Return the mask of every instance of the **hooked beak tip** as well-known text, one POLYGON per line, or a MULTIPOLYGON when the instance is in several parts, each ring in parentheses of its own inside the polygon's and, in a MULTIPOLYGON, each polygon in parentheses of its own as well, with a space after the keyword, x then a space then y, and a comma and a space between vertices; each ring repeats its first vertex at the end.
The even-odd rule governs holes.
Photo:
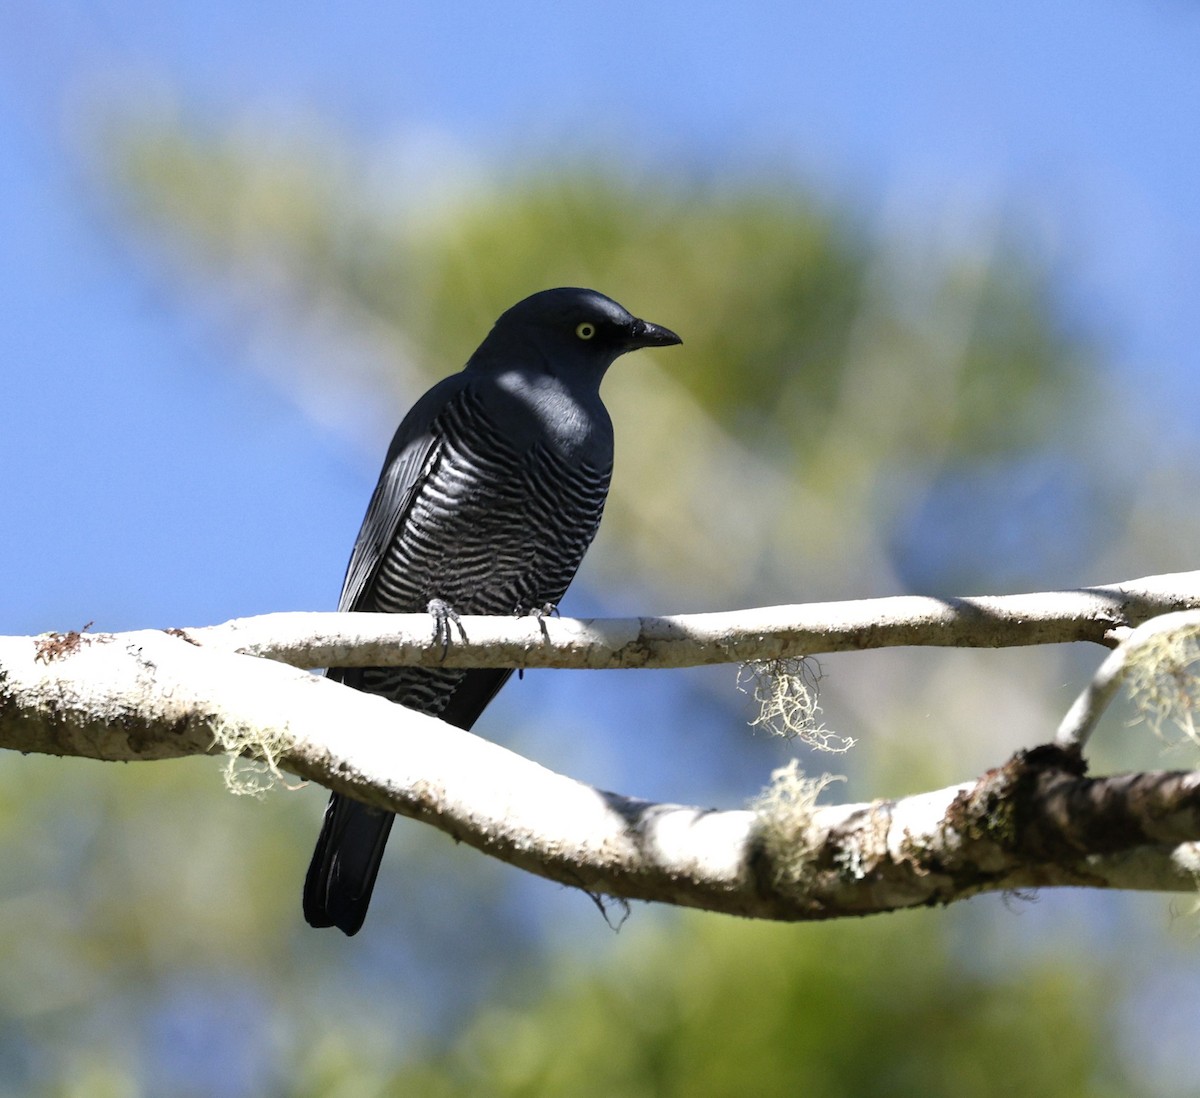
POLYGON ((632 343, 634 347, 663 347, 682 344, 682 338, 671 330, 660 325, 639 320, 634 330, 632 343))

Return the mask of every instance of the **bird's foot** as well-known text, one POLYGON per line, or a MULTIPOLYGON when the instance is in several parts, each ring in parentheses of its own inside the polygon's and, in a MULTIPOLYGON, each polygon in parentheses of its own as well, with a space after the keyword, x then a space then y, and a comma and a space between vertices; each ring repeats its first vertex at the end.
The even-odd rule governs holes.
MULTIPOLYGON (((538 622, 544 641, 549 642, 549 632, 545 623, 545 619, 558 614, 557 605, 551 602, 546 602, 539 606, 529 608, 519 604, 514 612, 517 617, 531 616, 538 622)), ((523 680, 525 668, 521 667, 518 671, 518 679, 523 680)))
POLYGON ((434 620, 433 640, 441 643, 442 653, 442 659, 444 660, 451 642, 451 623, 457 627, 461 641, 467 641, 467 636, 461 622, 460 614, 445 601, 439 598, 432 598, 427 605, 427 611, 434 620))
POLYGON ((532 616, 538 623, 544 639, 549 642, 549 634, 544 619, 558 614, 557 604, 546 602, 540 606, 529 608, 519 606, 515 612, 517 617, 532 616))

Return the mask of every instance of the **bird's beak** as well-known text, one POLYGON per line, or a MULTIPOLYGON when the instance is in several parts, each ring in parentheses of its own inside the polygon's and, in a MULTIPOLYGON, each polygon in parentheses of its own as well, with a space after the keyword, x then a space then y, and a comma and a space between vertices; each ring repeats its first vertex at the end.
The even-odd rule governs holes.
POLYGON ((649 347, 663 347, 682 344, 682 339, 674 332, 662 326, 638 319, 634 323, 629 342, 630 349, 649 347))

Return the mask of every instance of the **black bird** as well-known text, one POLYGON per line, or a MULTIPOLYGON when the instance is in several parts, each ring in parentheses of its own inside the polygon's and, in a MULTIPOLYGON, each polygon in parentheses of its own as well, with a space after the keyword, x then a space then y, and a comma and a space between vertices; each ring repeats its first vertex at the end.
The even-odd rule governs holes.
MULTIPOLYGON (((395 434, 350 558, 338 607, 340 611, 429 612, 435 619, 435 633, 448 642, 450 622, 458 613, 504 615, 543 612, 561 600, 597 530, 609 488, 613 457, 613 425, 599 395, 600 383, 613 360, 632 349, 680 344, 675 332, 635 317, 613 300, 591 289, 557 288, 534 294, 503 313, 462 371, 438 383, 415 404, 395 434)), ((331 798, 304 886, 304 915, 313 927, 335 925, 351 936, 362 926, 394 816, 334 793, 331 798)), ((469 729, 511 674, 508 669, 376 668, 329 669, 329 677, 469 729)))

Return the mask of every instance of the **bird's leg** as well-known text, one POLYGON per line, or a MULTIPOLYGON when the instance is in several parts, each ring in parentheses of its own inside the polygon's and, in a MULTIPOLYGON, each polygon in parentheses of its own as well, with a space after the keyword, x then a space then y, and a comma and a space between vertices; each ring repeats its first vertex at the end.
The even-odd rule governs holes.
POLYGON ((442 599, 436 597, 429 600, 427 607, 427 611, 434 620, 433 641, 441 641, 442 651, 442 660, 446 656, 451 640, 451 623, 457 626, 460 637, 464 642, 468 639, 461 622, 460 616, 456 610, 442 599))

